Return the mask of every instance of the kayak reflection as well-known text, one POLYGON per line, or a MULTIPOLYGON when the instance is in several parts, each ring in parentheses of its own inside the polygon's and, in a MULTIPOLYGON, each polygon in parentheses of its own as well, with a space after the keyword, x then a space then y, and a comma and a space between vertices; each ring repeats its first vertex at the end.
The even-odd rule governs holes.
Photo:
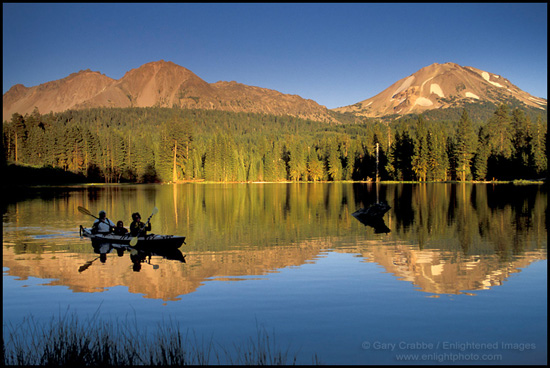
POLYGON ((154 269, 158 269, 159 266, 151 263, 152 256, 159 256, 169 260, 185 263, 185 255, 183 255, 179 249, 170 249, 160 250, 147 247, 133 247, 124 244, 108 243, 96 243, 92 245, 95 253, 100 255, 93 260, 87 262, 79 268, 79 272, 83 272, 93 264, 98 258, 102 264, 107 262, 107 255, 115 250, 118 257, 123 257, 125 253, 129 253, 129 257, 133 265, 132 267, 134 272, 140 272, 143 263, 151 265, 154 269))

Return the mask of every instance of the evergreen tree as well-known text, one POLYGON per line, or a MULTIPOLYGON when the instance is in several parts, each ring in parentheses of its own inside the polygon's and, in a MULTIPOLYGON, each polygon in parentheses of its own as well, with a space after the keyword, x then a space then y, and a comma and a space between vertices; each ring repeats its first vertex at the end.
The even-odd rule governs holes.
POLYGON ((12 134, 13 132, 13 138, 12 140, 13 144, 12 153, 13 151, 12 157, 16 163, 25 163, 25 160, 28 155, 27 148, 27 144, 28 132, 24 117, 19 114, 13 113, 11 123, 13 127, 12 134))
POLYGON ((153 145, 147 141, 152 141, 145 136, 139 138, 139 143, 132 147, 134 152, 133 157, 136 179, 139 182, 150 182, 154 181, 158 179, 157 174, 154 168, 155 166, 155 155, 153 149, 152 150, 153 145))
POLYGON ((112 135, 112 143, 113 147, 112 156, 113 163, 112 167, 113 175, 113 180, 116 182, 121 182, 124 174, 127 170, 126 162, 125 160, 127 148, 126 143, 120 132, 116 132, 116 133, 112 135))
POLYGON ((190 125, 182 120, 178 115, 174 113, 170 121, 162 126, 160 130, 160 134, 156 168, 160 177, 167 181, 176 182, 186 176, 187 166, 189 159, 189 153, 191 144, 193 140, 190 125))
POLYGON ((37 166, 41 166, 48 154, 48 148, 49 146, 45 126, 41 121, 40 115, 37 116, 34 114, 27 119, 26 124, 28 131, 27 146, 32 148, 28 150, 28 154, 26 159, 26 163, 37 166))
POLYGON ((263 171, 263 180, 271 182, 275 181, 286 180, 286 168, 281 158, 281 150, 279 146, 274 142, 268 142, 266 147, 263 151, 265 152, 262 163, 263 171))
POLYGON ((389 179, 397 180, 398 178, 398 172, 396 166, 396 145, 394 140, 394 143, 390 145, 390 148, 387 157, 387 161, 385 167, 384 167, 389 179))
POLYGON ((219 181, 222 176, 222 165, 223 165, 221 157, 223 153, 221 151, 221 145, 218 136, 215 136, 210 142, 208 150, 206 151, 204 163, 205 180, 210 181, 219 181))
POLYGON ((307 173, 306 153, 303 142, 295 138, 290 144, 289 151, 289 157, 288 166, 289 176, 290 180, 294 181, 298 181, 303 179, 307 173))
POLYGON ((413 139, 408 129, 405 127, 398 130, 395 137, 394 142, 392 145, 392 156, 394 156, 393 164, 394 180, 412 180, 414 174, 412 170, 412 159, 414 152, 414 146, 413 139))
POLYGON ((447 151, 446 136, 443 130, 436 127, 428 129, 428 135, 427 139, 428 149, 428 179, 434 181, 443 181, 447 180, 447 173, 449 169, 449 161, 447 151))
POLYGON ((416 133, 414 143, 414 151, 412 159, 412 169, 415 174, 417 179, 421 181, 426 181, 427 177, 428 169, 428 162, 429 158, 428 147, 428 137, 425 120, 420 114, 416 125, 416 133))
POLYGON ((340 151, 342 152, 343 164, 343 169, 342 180, 352 180, 355 169, 356 160, 357 152, 357 144, 355 140, 352 140, 346 135, 341 143, 340 151))
POLYGON ((245 166, 246 176, 246 180, 251 181, 259 181, 263 180, 264 173, 262 160, 257 158, 257 155, 251 150, 247 153, 245 161, 248 164, 245 166), (261 174, 260 172, 261 169, 261 174))
POLYGON ((524 114, 523 110, 516 108, 512 113, 511 125, 512 131, 512 139, 513 151, 512 158, 513 166, 512 170, 519 176, 524 177, 529 176, 530 149, 531 141, 531 122, 528 116, 524 114))
POLYGON ((466 110, 464 110, 458 124, 456 132, 455 157, 457 177, 459 180, 464 181, 471 177, 471 164, 477 148, 477 137, 472 125, 472 123, 466 110))
POLYGON ((234 158, 234 166, 231 171, 231 181, 235 181, 240 182, 246 181, 246 171, 244 162, 244 158, 239 148, 234 148, 233 152, 234 158))
POLYGON ((329 146, 327 157, 328 177, 333 181, 338 181, 342 179, 342 163, 340 157, 340 153, 338 150, 337 145, 334 143, 329 146))
POLYGON ((263 179, 266 181, 275 181, 276 179, 276 158, 274 152, 271 150, 267 150, 264 155, 263 158, 263 179))
POLYGON ((473 166, 474 176, 475 180, 486 180, 488 172, 488 160, 491 152, 490 141, 490 137, 487 126, 482 126, 478 134, 478 143, 476 152, 474 156, 474 162, 473 166))
POLYGON ((323 175, 323 167, 322 163, 319 159, 316 149, 313 148, 309 153, 307 161, 308 180, 313 181, 318 181, 322 179, 323 175))
POLYGON ((536 122, 531 127, 530 136, 529 155, 530 159, 529 166, 534 176, 537 177, 545 176, 547 172, 547 164, 546 144, 547 127, 544 123, 543 124, 539 115, 536 122))
POLYGON ((502 103, 496 110, 493 116, 489 121, 487 125, 489 136, 489 144, 491 148, 491 155, 489 158, 489 164, 488 171, 490 176, 495 177, 503 177, 507 178, 512 177, 514 173, 510 171, 510 163, 513 151, 512 136, 512 131, 508 106, 502 103))

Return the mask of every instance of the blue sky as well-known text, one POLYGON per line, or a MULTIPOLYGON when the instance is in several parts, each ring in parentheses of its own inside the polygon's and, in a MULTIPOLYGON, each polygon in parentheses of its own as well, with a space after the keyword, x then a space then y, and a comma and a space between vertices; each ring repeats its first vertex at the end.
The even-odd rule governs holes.
POLYGON ((430 64, 452 62, 501 75, 523 90, 535 96, 547 98, 547 3, 434 4, 430 3, 383 4, 367 3, 332 4, 326 3, 191 4, 105 3, 100 4, 64 3, 55 4, 3 3, 3 94, 18 82, 28 87, 63 78, 82 69, 97 71, 119 80, 128 71, 151 61, 171 61, 190 70, 207 82, 230 81, 267 88, 313 100, 330 108, 353 104, 376 95, 395 82, 430 64))

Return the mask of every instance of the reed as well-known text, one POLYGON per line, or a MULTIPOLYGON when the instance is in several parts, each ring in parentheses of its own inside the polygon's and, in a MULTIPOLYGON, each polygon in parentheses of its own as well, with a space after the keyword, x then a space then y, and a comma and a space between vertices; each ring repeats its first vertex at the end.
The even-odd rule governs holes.
MULTIPOLYGON (((291 365, 298 364, 298 353, 291 352, 290 346, 282 350, 276 342, 274 333, 270 335, 264 328, 257 325, 257 335, 241 343, 228 348, 215 343, 213 339, 198 338, 194 332, 187 330, 183 332, 179 325, 173 321, 161 323, 152 335, 139 328, 137 320, 112 321, 102 321, 95 315, 87 321, 80 321, 75 314, 64 313, 45 323, 37 322, 32 316, 15 325, 11 324, 5 325, 2 343, 5 365, 73 367, 94 366, 137 366, 141 365, 170 366, 220 364, 235 365, 291 365)), ((315 355, 310 364, 321 364, 315 355)))

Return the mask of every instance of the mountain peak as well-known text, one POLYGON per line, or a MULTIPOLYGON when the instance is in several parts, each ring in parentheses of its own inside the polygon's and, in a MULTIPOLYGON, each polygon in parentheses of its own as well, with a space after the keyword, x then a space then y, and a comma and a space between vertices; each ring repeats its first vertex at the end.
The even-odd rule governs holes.
POLYGON ((398 81, 374 97, 359 102, 355 104, 334 109, 339 112, 345 112, 367 117, 380 117, 392 115, 403 115, 423 112, 429 110, 463 106, 466 103, 483 101, 498 104, 516 100, 527 106, 545 111, 548 103, 545 99, 535 97, 521 90, 506 79, 498 75, 467 66, 464 67, 452 62, 447 62, 443 64, 434 63, 419 70, 413 74, 398 81))

